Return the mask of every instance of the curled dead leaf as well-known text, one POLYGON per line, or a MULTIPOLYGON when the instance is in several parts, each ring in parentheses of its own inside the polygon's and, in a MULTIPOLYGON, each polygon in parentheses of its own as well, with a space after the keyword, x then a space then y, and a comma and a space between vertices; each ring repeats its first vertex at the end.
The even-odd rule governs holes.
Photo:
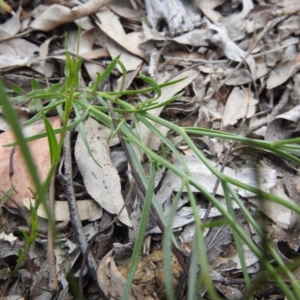
POLYGON ((91 0, 81 5, 71 9, 62 5, 54 4, 50 6, 40 15, 31 23, 30 27, 37 30, 49 31, 55 28, 60 25, 65 24, 90 15, 99 11, 101 7, 106 5, 112 0, 101 0, 103 1, 95 0, 91 0))
POLYGON ((265 140, 273 142, 274 141, 278 141, 286 139, 292 138, 294 133, 295 134, 298 130, 297 125, 299 123, 300 117, 300 107, 299 105, 284 113, 279 115, 272 120, 271 120, 267 126, 266 132, 265 135, 265 140))
MULTIPOLYGON (((163 263, 162 250, 158 250, 145 257, 140 257, 138 263, 128 299, 131 300, 150 300, 165 299, 166 297, 164 289, 163 263)), ((130 256, 128 259, 118 262, 112 250, 102 259, 97 272, 98 283, 103 291, 109 299, 121 299, 123 293, 130 264, 130 256)), ((176 258, 172 254, 173 285, 176 286, 179 278, 181 276, 182 270, 176 258)))
MULTIPOLYGON (((1 158, 0 165, 0 174, 1 178, 0 185, 0 197, 4 196, 3 192, 6 193, 14 186, 14 190, 10 196, 15 201, 15 205, 12 201, 7 201, 6 204, 10 207, 16 208, 16 205, 23 207, 24 206, 23 199, 32 198, 32 192, 37 191, 33 183, 24 160, 19 146, 16 146, 14 153, 11 159, 12 147, 4 147, 4 145, 14 142, 15 138, 12 129, 1 134, 0 135, 0 154, 1 158), (13 165, 14 172, 10 179, 10 168, 13 165)), ((51 166, 50 157, 50 152, 47 137, 39 139, 27 143, 35 163, 41 182, 45 180, 51 166)), ((24 136, 31 136, 45 131, 43 120, 40 124, 35 123, 24 128, 24 136)), ((48 119, 54 129, 61 127, 60 117, 58 116, 48 119)), ((55 136, 59 139, 59 133, 55 136)))

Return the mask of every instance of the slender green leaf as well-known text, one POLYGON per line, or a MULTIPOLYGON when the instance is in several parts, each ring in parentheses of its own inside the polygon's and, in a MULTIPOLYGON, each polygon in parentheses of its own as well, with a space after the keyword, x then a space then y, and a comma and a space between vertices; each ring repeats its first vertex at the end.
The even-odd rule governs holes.
POLYGON ((18 85, 14 84, 12 84, 10 85, 10 89, 12 89, 16 94, 21 95, 25 95, 25 93, 22 88, 18 85))
POLYGON ((178 204, 182 194, 182 192, 187 182, 184 178, 182 182, 181 186, 179 190, 176 194, 173 200, 171 209, 165 231, 163 234, 163 238, 162 242, 163 246, 164 270, 163 268, 164 274, 164 280, 166 292, 167 295, 169 300, 171 300, 175 299, 174 289, 173 282, 173 276, 172 259, 170 253, 172 253, 172 238, 171 240, 172 232, 172 227, 175 216, 177 209, 178 204))
POLYGON ((58 143, 53 129, 48 119, 43 115, 43 117, 47 134, 49 147, 51 160, 51 164, 56 164, 59 162, 60 158, 60 151, 58 143))
POLYGON ((130 265, 129 269, 126 283, 122 297, 122 300, 126 300, 129 295, 136 268, 143 244, 145 234, 149 215, 153 197, 154 197, 153 190, 154 192, 155 172, 155 165, 151 164, 150 170, 149 181, 147 188, 147 192, 146 194, 143 208, 139 227, 136 241, 134 247, 130 265))
POLYGON ((38 90, 39 88, 39 82, 33 77, 31 80, 32 91, 33 90, 38 90))

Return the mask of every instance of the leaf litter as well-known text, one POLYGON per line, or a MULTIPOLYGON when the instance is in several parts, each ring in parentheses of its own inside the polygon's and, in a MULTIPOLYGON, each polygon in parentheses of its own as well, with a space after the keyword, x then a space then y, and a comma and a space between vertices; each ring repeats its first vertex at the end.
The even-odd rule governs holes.
MULTIPOLYGON (((119 56, 127 71, 126 86, 130 89, 142 88, 138 73, 149 75, 160 84, 183 77, 181 82, 165 88, 155 102, 159 104, 180 93, 173 103, 148 112, 182 126, 213 129, 274 142, 297 137, 299 132, 299 4, 295 1, 182 1, 176 0, 154 1, 90 1, 83 3, 76 1, 39 1, 18 3, 7 1, 16 13, 0 12, 0 69, 9 96, 14 98, 16 90, 12 84, 20 86, 26 93, 31 91, 33 77, 44 88, 64 80, 65 48, 64 34, 68 35, 68 50, 83 59, 84 68, 80 70, 81 87, 88 87, 115 57, 119 56)), ((133 187, 128 160, 119 142, 108 141, 111 130, 90 117, 85 123, 84 131, 80 130, 72 137, 75 171, 74 184, 79 213, 87 241, 100 231, 92 250, 98 267, 98 283, 90 277, 87 268, 78 268, 81 258, 75 235, 69 223, 71 217, 64 192, 59 183, 56 184, 56 202, 54 214, 59 233, 54 249, 59 290, 49 292, 49 276, 46 239, 47 217, 41 206, 38 212, 40 219, 40 233, 18 273, 20 280, 6 286, 13 263, 24 244, 20 229, 28 228, 27 220, 34 189, 17 148, 13 157, 14 173, 10 179, 9 170, 11 149, 2 146, 13 141, 12 131, 5 131, 0 136, 2 151, 0 168, 2 201, 0 248, 1 266, 1 290, 6 296, 52 299, 54 293, 61 299, 72 299, 79 290, 71 290, 69 274, 76 280, 83 276, 85 280, 81 286, 87 299, 98 298, 98 284, 107 297, 121 297, 127 275, 132 250, 141 217, 142 197, 133 187), (111 221, 116 214, 119 222, 111 221), (12 191, 8 198, 3 194, 12 191)), ((299 205, 300 194, 298 169, 296 165, 269 153, 250 153, 240 143, 234 143, 226 159, 230 143, 222 139, 200 136, 193 139, 211 163, 220 170, 225 159, 224 174, 299 205)), ((299 242, 299 217, 289 208, 278 203, 262 200, 261 196, 232 185, 248 210, 257 221, 262 223, 276 252, 288 262, 298 256, 299 242)), ((240 261, 231 228, 227 224, 205 231, 206 249, 214 285, 224 299, 237 299, 245 292, 240 261)), ((130 297, 138 294, 140 299, 164 299, 162 260, 154 258, 161 255, 161 229, 157 226, 155 216, 150 214, 144 248, 144 256, 140 258, 130 297), (156 289, 142 289, 146 285, 156 285, 156 289), (161 278, 153 284, 150 277, 161 278), (145 284, 145 273, 149 277, 145 284)), ((215 193, 223 208, 228 209, 221 185, 214 191, 217 178, 194 154, 182 138, 162 125, 153 125, 181 151, 181 158, 187 165, 194 179, 210 193, 215 193)), ((195 223, 188 196, 184 189, 171 227, 185 256, 191 252, 195 231, 195 223)), ((181 179, 169 170, 163 170, 156 181, 156 198, 165 217, 169 219, 174 193, 180 190, 181 179)), ((43 182, 49 169, 50 157, 47 140, 44 138, 28 143, 43 182)), ((263 243, 254 227, 240 210, 240 206, 233 204, 237 221, 249 237, 259 244, 263 243)), ((161 149, 160 139, 143 123, 136 127, 144 144, 157 152, 161 149)), ((257 257, 246 244, 242 243, 247 271, 255 276, 261 267, 257 257)), ((119 66, 109 80, 100 84, 99 89, 105 91, 118 90, 123 71, 119 66)), ((12 104, 20 114, 34 115, 37 103, 28 98, 25 102, 16 101, 12 104)), ((201 193, 193 189, 197 202, 197 214, 204 219, 208 209, 207 201, 201 193)), ((258 299, 285 298, 274 284, 264 294, 259 291, 254 295, 258 299)), ((213 206, 208 213, 209 221, 220 220, 221 212, 213 206)), ((182 271, 174 257, 174 288, 182 271)), ((148 99, 139 94, 136 99, 126 98, 127 103, 141 104, 148 99)), ((53 128, 60 127, 60 117, 50 118, 53 128)), ((180 169, 185 170, 178 157, 170 160, 180 169)), ((206 289, 200 288, 197 296, 206 297, 206 289)), ((126 115, 127 124, 134 125, 132 116, 126 115)), ((137 153, 138 160, 144 162, 142 153, 137 153)), ((45 129, 33 125, 40 133, 45 129)), ((149 99, 158 96, 149 94, 149 99)), ((293 273, 299 278, 298 270, 293 273)))

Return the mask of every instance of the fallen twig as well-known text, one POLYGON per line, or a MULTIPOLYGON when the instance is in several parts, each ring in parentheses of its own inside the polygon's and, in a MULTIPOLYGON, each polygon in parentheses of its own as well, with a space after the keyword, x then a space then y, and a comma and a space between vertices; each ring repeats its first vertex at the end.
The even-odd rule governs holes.
MULTIPOLYGON (((67 198, 70 214, 70 218, 81 253, 83 256, 86 252, 88 247, 85 237, 80 219, 76 202, 75 194, 73 186, 72 173, 71 143, 71 134, 68 130, 65 136, 63 149, 64 161, 64 170, 65 174, 58 174, 57 176, 63 187, 67 198)), ((88 253, 87 260, 87 265, 91 276, 94 281, 98 280, 97 279, 97 266, 94 258, 92 253, 88 253)), ((98 285, 100 295, 106 299, 106 297, 98 285)))
MULTIPOLYGON (((47 251, 49 266, 49 287, 51 291, 58 291, 59 289, 58 281, 57 277, 56 268, 56 261, 54 249, 54 230, 52 222, 49 222, 48 231, 48 238, 47 251)), ((55 207, 55 177, 54 173, 51 180, 49 191, 49 202, 50 210, 54 215, 55 207)))

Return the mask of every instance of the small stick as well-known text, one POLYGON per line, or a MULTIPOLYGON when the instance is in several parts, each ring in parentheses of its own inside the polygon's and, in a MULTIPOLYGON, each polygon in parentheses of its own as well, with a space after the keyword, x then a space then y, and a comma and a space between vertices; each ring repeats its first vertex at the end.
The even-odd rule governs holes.
MULTIPOLYGON (((76 202, 75 194, 73 185, 72 174, 72 169, 71 146, 71 135, 69 131, 67 131, 65 136, 63 149, 64 159, 64 163, 65 175, 59 174, 57 176, 61 183, 64 189, 68 202, 69 209, 70 213, 70 218, 80 250, 82 255, 84 255, 88 247, 83 230, 81 221, 79 217, 78 208, 76 202)), ((93 280, 97 282, 97 266, 94 257, 90 252, 87 257, 87 263, 89 271, 93 280)), ((105 299, 105 296, 98 284, 99 294, 105 299)))
MULTIPOLYGON (((48 231, 48 241, 47 250, 49 265, 49 287, 51 291, 58 291, 59 289, 56 268, 56 259, 54 249, 54 229, 52 225, 54 225, 53 222, 49 222, 48 231)), ((54 215, 55 209, 55 172, 54 171, 51 181, 49 189, 49 202, 50 210, 54 215)))
POLYGON ((14 174, 14 163, 13 159, 15 152, 15 148, 14 146, 11 150, 9 160, 9 178, 11 186, 14 191, 14 192, 18 193, 17 192, 12 182, 12 177, 14 174))
POLYGON ((14 146, 11 150, 10 154, 9 163, 9 175, 11 179, 12 175, 13 177, 14 171, 13 157, 15 153, 15 148, 14 146))

